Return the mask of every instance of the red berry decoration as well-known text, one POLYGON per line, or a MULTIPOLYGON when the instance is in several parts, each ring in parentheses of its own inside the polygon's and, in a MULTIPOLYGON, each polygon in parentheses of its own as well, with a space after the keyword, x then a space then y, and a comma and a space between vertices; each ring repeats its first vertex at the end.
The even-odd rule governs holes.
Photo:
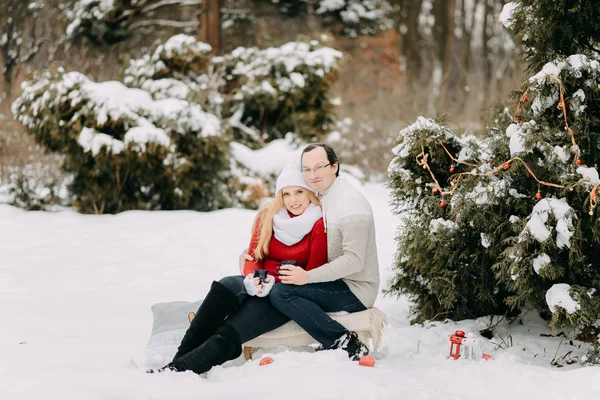
POLYGON ((557 106, 558 109, 561 110, 563 109, 563 104, 561 103, 560 102, 557 106))
POLYGON ((515 120, 517 123, 521 121, 521 118, 520 117, 516 117, 515 120))
POLYGON ((449 171, 450 173, 454 173, 455 169, 454 167, 450 167, 449 171))
POLYGON ((444 201, 441 201, 439 205, 441 208, 445 208, 447 205, 448 204, 444 201))
POLYGON ((503 168, 504 170, 508 170, 510 167, 510 163, 507 162, 503 164, 503 168))
POLYGON ((577 165, 581 165, 582 164, 582 160, 581 159, 577 159, 576 161, 577 165))
POLYGON ((432 188, 432 192, 433 194, 437 194, 439 193, 439 189, 437 187, 433 187, 435 188, 432 188))
POLYGON ((541 192, 538 191, 535 196, 535 198, 539 200, 540 198, 541 200, 542 196, 541 192))

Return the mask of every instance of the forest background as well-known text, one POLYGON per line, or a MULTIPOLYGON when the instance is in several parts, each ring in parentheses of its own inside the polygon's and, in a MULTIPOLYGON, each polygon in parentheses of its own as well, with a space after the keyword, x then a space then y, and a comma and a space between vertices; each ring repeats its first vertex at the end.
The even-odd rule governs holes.
POLYGON ((360 166, 368 179, 383 180, 391 157, 392 140, 400 130, 421 115, 432 117, 450 115, 448 123, 454 130, 477 134, 488 108, 501 105, 523 77, 517 49, 498 19, 506 0, 423 0, 347 1, 385 10, 374 26, 363 29, 318 10, 328 1, 306 0, 206 0, 203 5, 199 0, 137 1, 152 6, 150 11, 131 20, 127 36, 109 41, 99 33, 97 38, 68 36, 67 31, 72 19, 68 14, 79 1, 59 0, 26 1, 18 0, 3 0, 0 8, 0 182, 16 171, 25 171, 43 181, 53 181, 60 173, 58 156, 45 153, 13 118, 10 107, 21 92, 21 85, 33 72, 48 69, 80 72, 94 81, 121 80, 130 61, 149 53, 153 46, 177 33, 185 33, 212 45, 214 54, 225 54, 239 46, 265 48, 278 46, 294 40, 324 39, 327 45, 343 52, 343 64, 330 96, 337 99, 335 132, 344 138, 341 152, 343 162, 360 166))

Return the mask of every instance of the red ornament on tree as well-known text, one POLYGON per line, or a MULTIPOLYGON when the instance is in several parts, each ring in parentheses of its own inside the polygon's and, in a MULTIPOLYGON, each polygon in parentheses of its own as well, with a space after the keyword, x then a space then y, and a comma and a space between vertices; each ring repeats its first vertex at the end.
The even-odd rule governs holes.
POLYGON ((518 124, 521 120, 521 118, 520 117, 516 117, 515 120, 518 124))
POLYGON ((538 191, 535 196, 535 198, 539 200, 540 198, 541 200, 542 196, 541 192, 538 191))
POLYGON ((504 170, 508 170, 510 166, 510 164, 511 163, 507 162, 503 164, 503 168, 504 170))
POLYGON ((557 109, 562 110, 563 109, 563 105, 564 104, 560 103, 557 105, 557 109))
POLYGON ((448 204, 444 201, 441 201, 439 205, 441 208, 445 208, 447 205, 448 204))
POLYGON ((450 167, 449 171, 450 173, 454 173, 455 169, 454 167, 450 167))
POLYGON ((577 165, 581 165, 582 164, 582 160, 581 159, 577 159, 576 161, 577 165))
POLYGON ((439 193, 439 189, 437 187, 433 187, 435 188, 432 188, 432 192, 433 194, 437 194, 439 193))

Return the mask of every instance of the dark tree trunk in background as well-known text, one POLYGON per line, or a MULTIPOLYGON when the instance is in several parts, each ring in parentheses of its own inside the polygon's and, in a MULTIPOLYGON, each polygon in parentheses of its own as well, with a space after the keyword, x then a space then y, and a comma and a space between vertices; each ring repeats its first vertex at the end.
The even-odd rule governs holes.
POLYGON ((221 48, 221 25, 220 16, 221 0, 204 0, 202 7, 202 11, 200 15, 199 40, 209 44, 212 46, 214 54, 220 54, 221 48))
POLYGON ((409 0, 405 1, 406 12, 402 14, 405 16, 404 26, 408 29, 404 35, 403 45, 405 50, 406 66, 406 75, 408 80, 414 87, 418 86, 418 83, 421 79, 419 72, 422 64, 421 59, 419 44, 421 40, 418 25, 418 20, 421 10, 422 0, 409 0))
POLYGON ((444 42, 440 43, 440 49, 443 50, 443 73, 440 91, 440 95, 438 104, 442 107, 446 106, 449 102, 449 86, 454 89, 456 82, 456 68, 454 67, 455 37, 455 29, 456 27, 455 20, 456 0, 446 0, 444 8, 444 15, 440 16, 445 19, 445 27, 443 35, 444 42))
POLYGON ((490 94, 492 75, 492 64, 489 44, 491 27, 489 25, 494 22, 494 16, 492 14, 494 8, 490 3, 495 0, 484 0, 485 4, 484 19, 482 33, 482 54, 484 65, 483 94, 482 102, 487 105, 490 94))
POLYGON ((459 104, 458 109, 459 111, 464 109, 466 101, 470 88, 468 90, 468 78, 471 72, 471 56, 472 52, 471 45, 475 20, 476 10, 480 0, 474 0, 472 11, 467 9, 467 0, 461 0, 461 10, 462 44, 460 54, 460 59, 458 64, 459 72, 457 87, 458 92, 465 95, 459 95, 458 98, 459 104), (470 11, 470 20, 468 17, 467 11, 470 11))

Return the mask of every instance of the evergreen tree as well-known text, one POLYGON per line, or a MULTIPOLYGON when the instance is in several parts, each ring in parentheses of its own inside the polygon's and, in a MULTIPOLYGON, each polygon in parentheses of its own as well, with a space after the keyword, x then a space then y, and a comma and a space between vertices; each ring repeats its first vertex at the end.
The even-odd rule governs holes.
POLYGON ((260 148, 276 139, 313 141, 326 132, 334 105, 327 93, 335 79, 342 54, 315 41, 309 43, 291 42, 280 47, 261 50, 254 48, 240 48, 222 57, 212 57, 210 46, 186 35, 175 35, 140 59, 134 59, 125 72, 124 83, 112 81, 98 83, 77 72, 45 71, 23 84, 23 92, 13 103, 12 112, 41 146, 49 151, 63 156, 62 168, 72 179, 69 187, 74 203, 80 211, 92 213, 114 213, 131 209, 164 210, 179 209, 210 210, 234 206, 256 207, 262 198, 269 195, 274 177, 265 176, 236 157, 236 149, 260 148))
POLYGON ((396 208, 406 222, 398 237, 399 249, 395 265, 397 274, 388 291, 412 295, 417 320, 431 319, 441 315, 456 318, 474 317, 511 310, 523 312, 534 308, 550 318, 551 328, 583 328, 597 323, 600 316, 600 263, 596 254, 600 251, 599 214, 595 207, 600 183, 597 168, 600 156, 600 8, 595 0, 562 0, 548 1, 523 0, 505 5, 501 19, 522 47, 531 76, 515 96, 515 110, 502 112, 480 140, 462 140, 449 129, 423 118, 399 134, 388 174, 396 208))

